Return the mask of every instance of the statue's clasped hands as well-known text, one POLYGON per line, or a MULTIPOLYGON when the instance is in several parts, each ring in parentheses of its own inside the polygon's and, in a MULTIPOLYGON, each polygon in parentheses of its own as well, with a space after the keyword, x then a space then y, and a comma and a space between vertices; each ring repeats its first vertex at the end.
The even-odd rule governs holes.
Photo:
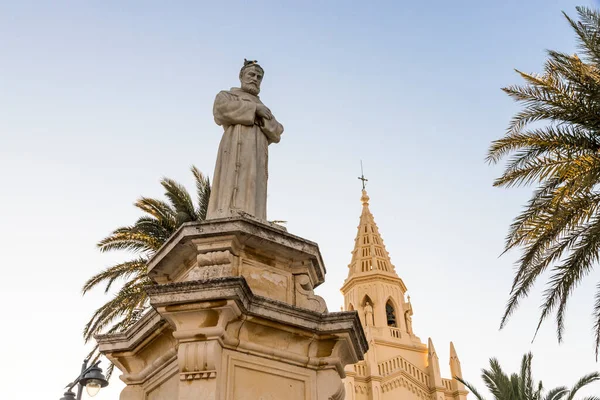
POLYGON ((256 109, 256 115, 259 117, 269 120, 273 118, 273 116, 269 108, 262 104, 257 104, 256 109))

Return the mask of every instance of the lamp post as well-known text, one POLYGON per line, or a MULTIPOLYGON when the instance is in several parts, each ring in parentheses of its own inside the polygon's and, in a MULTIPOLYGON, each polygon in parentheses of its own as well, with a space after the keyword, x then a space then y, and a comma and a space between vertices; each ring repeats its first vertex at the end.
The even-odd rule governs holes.
POLYGON ((87 393, 91 397, 96 396, 100 389, 107 386, 108 382, 102 373, 102 369, 98 367, 100 361, 99 361, 88 367, 89 357, 83 360, 83 362, 80 375, 71 383, 66 386, 67 390, 64 395, 60 400, 81 400, 83 388, 85 385, 87 393), (78 384, 77 395, 71 390, 78 384))

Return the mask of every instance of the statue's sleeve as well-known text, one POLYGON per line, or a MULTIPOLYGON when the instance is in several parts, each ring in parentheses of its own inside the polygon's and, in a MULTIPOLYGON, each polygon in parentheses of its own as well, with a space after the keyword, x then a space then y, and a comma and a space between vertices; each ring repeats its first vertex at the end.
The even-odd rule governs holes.
POLYGON ((279 143, 282 132, 283 134, 284 128, 282 124, 281 124, 273 117, 273 118, 269 120, 265 119, 261 119, 260 123, 260 127, 262 131, 268 139, 269 144, 274 143, 279 143))
POLYGON ((226 91, 222 91, 216 96, 213 108, 213 113, 215 121, 218 125, 243 125, 250 126, 254 125, 256 114, 256 104, 253 102, 240 100, 242 99, 226 91))

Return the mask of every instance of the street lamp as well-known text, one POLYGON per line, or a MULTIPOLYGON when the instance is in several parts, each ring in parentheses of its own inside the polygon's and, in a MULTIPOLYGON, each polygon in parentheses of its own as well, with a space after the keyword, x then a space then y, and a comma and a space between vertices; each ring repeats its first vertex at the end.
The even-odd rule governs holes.
POLYGON ((100 361, 99 361, 88 367, 87 364, 89 360, 89 357, 84 360, 80 375, 71 383, 66 386, 67 390, 60 400, 81 400, 82 392, 84 385, 89 396, 92 397, 98 393, 100 389, 107 386, 108 382, 102 373, 102 369, 98 367, 100 361), (77 384, 78 386, 77 395, 71 391, 77 384))

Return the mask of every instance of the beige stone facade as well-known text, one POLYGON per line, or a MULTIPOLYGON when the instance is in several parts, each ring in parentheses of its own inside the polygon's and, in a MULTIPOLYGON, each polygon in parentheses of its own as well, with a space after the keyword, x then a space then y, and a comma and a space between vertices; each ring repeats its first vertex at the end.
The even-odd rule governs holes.
MULTIPOLYGON (((344 310, 357 310, 369 344, 369 348, 364 361, 346 367, 347 376, 345 380, 346 392, 345 400, 465 400, 468 393, 463 385, 455 379, 441 377, 438 355, 431 339, 425 345, 416 334, 412 324, 413 306, 406 294, 407 288, 402 279, 397 275, 372 214, 369 209, 369 197, 364 189, 361 200, 363 206, 348 275, 341 289, 344 296, 344 310)), ((452 376, 462 377, 460 363, 452 343, 450 343, 450 367, 452 376)))

